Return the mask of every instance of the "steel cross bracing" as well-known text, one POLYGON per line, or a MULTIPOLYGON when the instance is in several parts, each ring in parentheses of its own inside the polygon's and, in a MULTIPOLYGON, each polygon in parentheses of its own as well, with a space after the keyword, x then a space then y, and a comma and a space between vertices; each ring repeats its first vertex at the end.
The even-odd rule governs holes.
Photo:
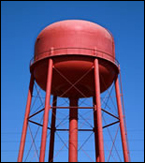
MULTIPOLYGON (((33 136, 31 130, 30 125, 28 126, 32 140, 32 145, 31 145, 27 155, 26 156, 25 161, 26 161, 33 146, 35 150, 35 156, 37 159, 38 161, 38 151, 39 151, 36 146, 35 139, 37 135, 39 128, 43 126, 41 123, 43 119, 43 115, 41 120, 39 123, 32 120, 30 119, 33 117, 44 111, 44 109, 45 108, 39 109, 43 106, 44 107, 44 101, 41 95, 40 90, 39 88, 39 91, 36 84, 34 84, 37 92, 37 94, 34 98, 34 102, 31 106, 31 111, 33 107, 35 102, 36 102, 37 98, 39 98, 41 102, 41 105, 36 109, 34 113, 29 116, 28 121, 29 122, 38 125, 38 128, 36 132, 35 136, 33 136)), ((107 128, 120 122, 119 117, 114 114, 111 109, 108 105, 108 101, 110 98, 114 106, 115 109, 116 107, 111 96, 113 86, 112 84, 111 91, 107 90, 108 93, 106 95, 102 100, 102 104, 103 102, 105 105, 105 107, 101 109, 103 113, 104 116, 104 112, 105 113, 115 118, 118 121, 104 125, 103 128, 107 128), (112 112, 107 111, 106 108, 107 106, 111 111, 112 112), (108 100, 105 102, 106 98, 108 100)), ((60 139, 63 143, 64 145, 60 150, 54 157, 53 160, 65 146, 66 148, 67 146, 68 141, 63 141, 63 139, 59 136, 58 132, 61 131, 69 131, 69 129, 64 129, 63 127, 64 127, 62 123, 69 117, 67 116, 62 120, 59 119, 56 115, 56 113, 52 112, 52 116, 53 116, 60 122, 53 130, 53 132, 57 134, 60 139), (58 129, 59 126, 63 126, 62 127, 62 129, 58 129)), ((86 131, 91 132, 90 136, 88 137, 80 147, 78 150, 78 153, 81 149, 85 154, 90 160, 91 162, 92 160, 94 161, 83 148, 82 148, 85 144, 90 138, 95 131, 94 127, 81 115, 79 116, 86 122, 84 123, 88 123, 91 129, 78 129, 78 131, 86 131)), ((75 86, 75 85, 87 75, 94 67, 93 65, 80 79, 73 84, 58 70, 54 67, 55 70, 70 84, 71 84, 70 88, 63 93, 60 97, 61 97, 66 93, 73 87, 74 88, 85 98, 87 97, 75 86)), ((114 160, 114 158, 112 155, 112 151, 113 147, 114 147, 120 161, 122 161, 120 156, 119 155, 115 146, 115 140, 118 132, 118 128, 117 130, 114 139, 110 136, 112 141, 112 146, 107 160, 108 160, 109 162, 111 155, 114 160)), ((57 100, 55 99, 52 104, 51 109, 59 110, 60 109, 69 109, 71 108, 69 107, 66 107, 56 106, 56 102, 57 100), (55 104, 55 107, 54 105, 55 104)), ((78 106, 77 108, 80 109, 90 109, 94 111, 94 105, 93 103, 93 107, 84 107, 78 106)), ((81 104, 85 104, 85 100, 84 99, 81 103, 81 104)), ((47 127, 48 130, 52 131, 51 127, 47 127)), ((75 105, 74 107, 70 107, 72 108, 76 109, 75 105)), ((106 122, 103 115, 103 118, 106 124, 106 122)), ((111 135, 109 131, 109 128, 108 131, 109 135, 111 135)), ((82 128, 83 126, 83 122, 81 126, 82 128)), ((48 160, 51 162, 52 162, 52 160, 48 160)), ((105 80, 104 83, 105 85, 105 80)), ((89 117, 90 119, 90 116, 89 117)))

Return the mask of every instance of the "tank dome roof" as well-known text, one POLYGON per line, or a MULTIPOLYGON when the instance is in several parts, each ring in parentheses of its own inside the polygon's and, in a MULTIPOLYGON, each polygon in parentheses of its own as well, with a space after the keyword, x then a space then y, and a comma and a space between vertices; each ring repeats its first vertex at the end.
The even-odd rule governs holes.
POLYGON ((52 24, 43 29, 38 36, 35 45, 35 60, 42 59, 43 57, 47 57, 53 54, 49 53, 52 48, 54 50, 53 55, 81 54, 85 55, 84 54, 92 56, 92 55, 96 55, 95 51, 93 50, 97 50, 97 56, 104 56, 101 58, 108 59, 114 62, 115 55, 114 52, 114 41, 112 36, 108 30, 98 24, 87 21, 81 20, 63 20, 65 21, 60 21, 52 24))

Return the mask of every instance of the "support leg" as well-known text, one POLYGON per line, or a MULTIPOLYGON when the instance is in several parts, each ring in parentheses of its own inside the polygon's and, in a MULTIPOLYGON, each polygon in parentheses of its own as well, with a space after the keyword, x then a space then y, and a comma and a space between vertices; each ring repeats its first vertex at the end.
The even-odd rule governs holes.
POLYGON ((100 94, 100 87, 99 72, 99 68, 98 59, 95 59, 94 64, 94 69, 95 85, 95 95, 96 111, 97 123, 98 133, 98 137, 99 153, 99 161, 101 162, 105 162, 104 153, 104 147, 103 136, 102 121, 101 107, 100 94))
POLYGON ((24 119, 23 128, 22 132, 20 145, 18 158, 18 162, 22 162, 23 158, 24 149, 25 145, 26 136, 28 124, 28 116, 29 118, 31 104, 32 96, 34 81, 34 77, 31 75, 30 83, 29 88, 27 102, 25 115, 24 119))
POLYGON ((76 108, 70 108, 70 116, 69 129, 70 127, 69 132, 69 162, 78 162, 78 108, 77 110, 78 104, 78 99, 71 98, 70 101, 70 106, 76 106, 76 108))
POLYGON ((42 135, 41 142, 40 155, 39 162, 44 162, 45 158, 46 143, 47 133, 48 121, 50 106, 50 97, 51 91, 52 75, 53 67, 53 63, 52 59, 49 59, 48 64, 47 80, 46 89, 45 105, 44 115, 43 124, 42 135))
POLYGON ((123 148, 124 160, 125 162, 129 162, 128 151, 127 142, 125 132, 124 121, 122 109, 121 100, 120 94, 119 81, 117 76, 117 79, 115 81, 116 98, 117 100, 118 112, 120 120, 120 128, 121 132, 122 144, 123 148))
MULTIPOLYGON (((50 140, 49 155, 49 162, 53 162, 54 148, 54 144, 55 134, 55 130, 56 116, 56 108, 54 108, 52 109, 52 113, 51 128, 50 140)), ((53 96, 53 107, 56 107, 57 103, 57 96, 53 96)))
MULTIPOLYGON (((98 139, 98 133, 97 129, 98 131, 97 124, 97 119, 96 114, 97 114, 95 110, 94 113, 94 122, 95 136, 95 146, 96 158, 96 162, 99 162, 99 151, 98 142, 99 144, 98 139)), ((96 107, 96 106, 95 105, 95 107, 96 107)))
POLYGON ((95 98, 93 99, 94 101, 94 109, 95 107, 94 112, 94 127, 95 141, 95 150, 96 158, 96 162, 99 162, 99 146, 98 142, 99 144, 98 139, 98 133, 97 122, 97 118, 96 114, 97 116, 96 109, 95 98))

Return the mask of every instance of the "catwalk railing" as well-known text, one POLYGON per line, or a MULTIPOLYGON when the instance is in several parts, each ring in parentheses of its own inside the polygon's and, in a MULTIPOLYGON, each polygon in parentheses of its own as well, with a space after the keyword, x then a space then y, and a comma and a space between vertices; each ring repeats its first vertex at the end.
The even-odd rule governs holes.
POLYGON ((68 55, 68 56, 71 55, 81 55, 85 56, 96 57, 107 60, 113 63, 118 67, 120 66, 118 65, 120 65, 118 61, 113 55, 103 51, 96 49, 83 48, 77 47, 69 47, 67 48, 51 48, 50 50, 34 55, 30 61, 30 66, 36 61, 40 60, 45 59, 48 57, 62 56, 63 54, 63 56, 68 55), (69 52, 71 51, 72 53, 69 52))

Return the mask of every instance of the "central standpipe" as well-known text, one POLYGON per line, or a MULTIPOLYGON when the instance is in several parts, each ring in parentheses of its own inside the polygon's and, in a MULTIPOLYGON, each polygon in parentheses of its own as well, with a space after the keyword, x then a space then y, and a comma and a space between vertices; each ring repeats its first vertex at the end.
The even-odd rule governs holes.
POLYGON ((78 162, 78 99, 76 98, 70 98, 70 110, 69 117, 70 115, 69 124, 69 162, 78 162))

